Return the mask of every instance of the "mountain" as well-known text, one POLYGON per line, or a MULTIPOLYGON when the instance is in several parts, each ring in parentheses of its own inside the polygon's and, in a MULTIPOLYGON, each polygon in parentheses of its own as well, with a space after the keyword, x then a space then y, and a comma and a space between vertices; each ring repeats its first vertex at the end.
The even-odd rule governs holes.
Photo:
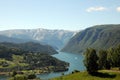
POLYGON ((109 24, 111 25, 97 25, 86 29, 78 33, 73 37, 70 39, 70 40, 62 50, 62 51, 76 53, 80 53, 85 51, 87 47, 88 48, 91 47, 97 49, 97 50, 102 49, 106 49, 110 47, 113 47, 119 44, 120 44, 120 24, 116 25, 115 25, 109 24))
POLYGON ((1 35, 0 36, 0 42, 12 42, 16 43, 27 42, 27 41, 21 39, 13 38, 1 35))
POLYGON ((0 35, 7 36, 7 37, 21 39, 27 41, 25 40, 33 41, 33 40, 41 43, 51 45, 52 47, 61 49, 69 40, 69 39, 76 33, 72 31, 60 30, 54 30, 40 29, 18 29, 14 30, 10 30, 0 31, 0 35))
POLYGON ((55 49, 48 45, 42 45, 39 43, 32 42, 20 43, 15 44, 17 43, 3 42, 1 42, 0 44, 0 48, 2 45, 4 47, 11 48, 15 49, 13 48, 17 49, 20 49, 24 51, 32 52, 37 53, 37 52, 42 53, 48 54, 53 55, 51 54, 56 54, 57 52, 55 49))

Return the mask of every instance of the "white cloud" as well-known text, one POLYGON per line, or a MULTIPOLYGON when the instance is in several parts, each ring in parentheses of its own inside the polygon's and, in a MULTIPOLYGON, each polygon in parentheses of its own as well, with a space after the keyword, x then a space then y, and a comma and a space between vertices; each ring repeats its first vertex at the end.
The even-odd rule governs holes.
POLYGON ((104 7, 91 7, 86 10, 88 12, 101 11, 105 11, 107 9, 104 7))
POLYGON ((120 11, 120 7, 117 7, 117 9, 116 9, 119 13, 120 11))

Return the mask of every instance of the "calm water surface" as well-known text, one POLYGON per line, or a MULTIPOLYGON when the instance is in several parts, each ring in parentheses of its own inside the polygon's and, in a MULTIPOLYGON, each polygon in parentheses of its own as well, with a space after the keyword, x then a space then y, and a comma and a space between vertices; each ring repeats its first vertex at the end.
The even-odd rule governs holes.
POLYGON ((58 72, 54 73, 56 72, 50 73, 48 73, 37 75, 37 77, 43 80, 47 80, 47 79, 56 77, 61 76, 62 73, 67 74, 68 74, 75 70, 80 70, 81 71, 85 70, 85 68, 83 62, 84 57, 80 54, 69 53, 63 52, 59 52, 59 54, 52 55, 55 57, 63 61, 69 62, 70 63, 69 70, 65 72, 58 72))
POLYGON ((7 80, 8 77, 3 75, 4 76, 0 75, 0 80, 7 80))

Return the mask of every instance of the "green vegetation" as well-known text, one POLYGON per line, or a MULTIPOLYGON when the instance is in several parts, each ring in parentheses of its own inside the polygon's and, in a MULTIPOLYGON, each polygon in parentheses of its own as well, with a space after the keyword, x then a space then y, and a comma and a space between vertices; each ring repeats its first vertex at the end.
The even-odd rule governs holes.
POLYGON ((27 78, 30 79, 35 79, 36 77, 36 75, 34 74, 29 74, 27 78))
POLYGON ((98 62, 99 66, 98 64, 99 68, 100 69, 110 69, 110 65, 107 59, 107 51, 105 50, 100 50, 98 54, 99 59, 98 62))
POLYGON ((120 61, 120 45, 119 45, 116 47, 111 49, 111 48, 107 50, 101 50, 98 52, 98 56, 96 53, 96 50, 91 48, 86 50, 85 54, 84 52, 85 56, 84 63, 88 73, 92 74, 93 73, 97 72, 98 69, 109 69, 113 67, 120 67, 120 63, 119 65, 120 61))
POLYGON ((28 80, 26 76, 24 75, 17 75, 13 77, 7 80, 28 80))
MULTIPOLYGON (((52 54, 56 54, 58 52, 50 46, 48 45, 41 45, 40 43, 34 43, 34 42, 19 43, 20 44, 10 43, 10 42, 2 42, 2 43, 0 43, 0 47, 5 47, 8 48, 7 50, 4 51, 7 51, 7 50, 9 50, 8 52, 10 53, 10 50, 9 49, 12 49, 12 51, 14 51, 14 49, 18 51, 15 51, 15 53, 18 52, 17 54, 22 54, 22 52, 19 52, 20 51, 34 52, 35 53, 39 52, 39 53, 46 53, 46 54, 50 54, 51 56, 52 54)), ((4 49, 4 48, 3 49, 4 49)), ((13 52, 12 52, 13 53, 13 52)), ((7 54, 8 54, 8 53, 7 54)))
POLYGON ((35 74, 33 72, 32 74, 30 73, 25 74, 22 72, 18 72, 14 71, 13 70, 12 75, 8 80, 39 80, 41 79, 37 79, 35 74))
MULTIPOLYGON (((8 43, 1 43, 0 46, 0 72, 10 72, 14 70, 17 71, 21 71, 21 70, 26 72, 26 73, 30 70, 37 70, 34 72, 37 72, 37 74, 47 72, 54 72, 65 71, 69 69, 67 68, 69 65, 69 64, 63 61, 61 61, 57 59, 54 57, 53 57, 46 53, 43 53, 31 50, 32 51, 28 51, 21 48, 16 44, 8 43)), ((24 46, 26 46, 27 47, 26 49, 30 48, 25 45, 24 46)), ((29 45, 33 46, 32 45, 31 42, 29 45)), ((35 45, 35 44, 37 45, 39 44, 36 44, 35 42, 34 47, 35 45)), ((23 47, 23 45, 21 46, 24 48, 26 47, 23 47)))
POLYGON ((30 65, 27 63, 22 62, 23 60, 23 56, 17 55, 12 55, 12 56, 11 60, 7 60, 3 58, 0 59, 0 69, 4 68, 8 69, 9 68, 13 68, 18 66, 23 67, 30 65))
POLYGON ((96 72, 97 72, 98 68, 98 64, 97 63, 98 57, 95 50, 93 49, 87 49, 85 53, 85 56, 84 63, 88 73, 92 74, 96 72))
POLYGON ((119 80, 120 78, 120 73, 116 72, 104 71, 100 71, 100 74, 95 76, 91 75, 86 72, 79 72, 71 74, 64 76, 63 76, 56 78, 50 79, 53 80, 119 80))
POLYGON ((31 54, 25 54, 24 59, 25 61, 24 62, 29 64, 29 68, 33 70, 35 69, 39 69, 40 70, 44 69, 44 71, 51 71, 49 72, 54 71, 56 72, 57 71, 62 71, 67 70, 68 63, 64 62, 65 61, 60 61, 57 59, 47 54, 35 54, 29 53, 31 54))
POLYGON ((28 70, 25 72, 28 72, 30 70, 37 70, 37 71, 34 71, 38 73, 51 72, 64 71, 68 70, 67 67, 68 65, 69 64, 63 61, 61 61, 51 56, 46 54, 42 54, 36 53, 37 54, 31 53, 28 54, 22 55, 15 55, 11 56, 14 57, 10 59, 12 60, 0 59, 0 71, 3 72, 7 72, 15 70, 17 71, 22 70, 28 70), (38 70, 39 72, 37 72, 38 70))
POLYGON ((81 31, 71 38, 70 40, 67 44, 67 45, 61 50, 65 52, 78 53, 84 52, 86 49, 91 47, 92 48, 97 49, 95 50, 107 49, 111 47, 113 47, 117 46, 120 42, 120 24, 118 25, 98 25, 90 28, 84 29, 86 30, 81 31))

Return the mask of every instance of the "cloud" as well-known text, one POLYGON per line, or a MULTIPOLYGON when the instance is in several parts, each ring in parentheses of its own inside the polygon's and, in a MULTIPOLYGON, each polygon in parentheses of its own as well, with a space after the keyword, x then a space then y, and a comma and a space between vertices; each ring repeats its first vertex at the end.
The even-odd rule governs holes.
POLYGON ((91 7, 86 10, 88 12, 101 11, 105 11, 107 9, 104 7, 91 7))
POLYGON ((116 9, 119 13, 120 11, 120 7, 117 7, 117 9, 116 9))

